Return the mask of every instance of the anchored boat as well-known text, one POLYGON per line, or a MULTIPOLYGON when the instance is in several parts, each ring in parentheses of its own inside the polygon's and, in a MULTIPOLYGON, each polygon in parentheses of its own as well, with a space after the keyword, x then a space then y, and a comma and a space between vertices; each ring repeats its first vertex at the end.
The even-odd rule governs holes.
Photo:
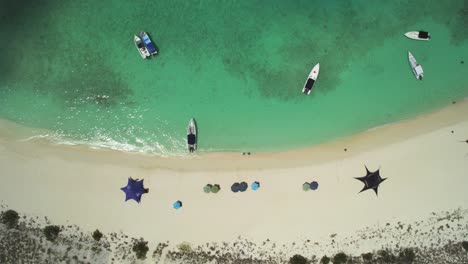
POLYGON ((413 31, 405 33, 405 36, 411 39, 418 40, 425 40, 427 41, 431 39, 429 32, 423 31, 413 31))
POLYGON ((158 51, 156 47, 152 41, 147 33, 143 31, 143 32, 140 33, 140 36, 149 52, 151 55, 155 55, 158 54, 158 51))
POLYGON ((413 73, 418 80, 422 80, 423 78, 423 70, 421 65, 417 63, 416 59, 414 57, 411 52, 408 51, 408 58, 411 68, 413 72, 413 73))
POLYGON ((134 42, 142 58, 144 59, 150 56, 150 54, 140 38, 138 36, 134 35, 134 42))
POLYGON ((187 139, 188 149, 190 152, 194 152, 197 148, 197 131, 195 122, 194 118, 191 118, 188 125, 187 132, 187 139))
POLYGON ((302 92, 307 95, 309 95, 310 94, 315 83, 317 79, 319 72, 319 63, 314 66, 309 74, 307 79, 304 85, 302 92))

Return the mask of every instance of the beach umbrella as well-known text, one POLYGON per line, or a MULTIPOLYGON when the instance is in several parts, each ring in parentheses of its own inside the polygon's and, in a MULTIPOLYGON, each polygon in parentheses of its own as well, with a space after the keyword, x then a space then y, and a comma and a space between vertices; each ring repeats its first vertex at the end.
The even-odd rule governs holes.
POLYGON ((302 186, 303 190, 305 191, 309 191, 310 189, 310 184, 307 182, 305 182, 302 186))
POLYGON ((239 183, 235 182, 237 183, 235 183, 231 186, 231 190, 236 193, 237 192, 239 191, 240 187, 239 183))
POLYGON ((239 191, 243 192, 247 190, 248 188, 248 184, 245 182, 241 182, 239 185, 239 191))
POLYGON ((312 190, 316 190, 318 187, 318 183, 315 181, 314 181, 310 183, 310 189, 312 190))
POLYGON ((258 181, 254 181, 256 182, 253 182, 251 186, 252 190, 256 191, 257 190, 260 188, 260 183, 258 181))
POLYGON ((182 206, 182 202, 178 200, 179 201, 174 202, 173 207, 175 209, 180 209, 182 206))
POLYGON ((211 192, 215 193, 219 192, 220 188, 220 185, 216 184, 213 186, 212 185, 211 192))
POLYGON ((127 201, 131 199, 136 201, 136 202, 140 203, 141 199, 141 196, 149 191, 143 187, 143 180, 135 180, 129 177, 128 180, 127 186, 120 188, 124 192, 126 196, 125 201, 127 201))
POLYGON ((369 189, 373 189, 377 196, 378 194, 378 189, 379 185, 387 178, 381 178, 379 171, 379 169, 376 171, 372 172, 371 173, 365 165, 366 171, 366 176, 362 177, 356 177, 355 179, 359 180, 364 183, 364 187, 363 188, 359 193, 369 189))
POLYGON ((203 189, 205 193, 210 193, 212 189, 213 186, 211 184, 207 184, 203 189))

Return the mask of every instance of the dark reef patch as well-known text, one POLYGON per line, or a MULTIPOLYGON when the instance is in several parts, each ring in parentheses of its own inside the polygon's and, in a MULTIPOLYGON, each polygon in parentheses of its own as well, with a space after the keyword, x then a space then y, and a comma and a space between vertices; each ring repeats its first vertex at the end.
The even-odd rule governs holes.
POLYGON ((468 37, 468 0, 464 0, 463 3, 458 10, 457 13, 454 26, 452 29, 452 38, 455 44, 460 44, 465 41, 468 37))
POLYGON ((108 59, 105 45, 97 45, 93 42, 103 38, 88 29, 93 26, 99 27, 98 22, 106 26, 107 20, 97 21, 75 17, 66 17, 70 20, 60 24, 52 22, 65 13, 70 6, 51 1, 20 1, 16 2, 7 0, 3 5, 8 7, 8 11, 3 10, 1 18, 2 25, 1 34, 15 40, 6 43, 6 48, 0 51, 1 60, 0 65, 0 87, 12 91, 22 89, 32 89, 34 93, 49 96, 56 99, 66 107, 71 106, 95 105, 99 107, 108 107, 126 101, 132 92, 120 75, 111 67, 108 59))
POLYGON ((63 103, 68 106, 79 106, 91 104, 104 107, 108 107, 127 102, 129 96, 131 96, 132 92, 125 82, 122 81, 118 74, 112 71, 112 69, 101 64, 88 64, 88 66, 77 72, 75 72, 62 82, 56 85, 54 93, 58 96, 63 103))
POLYGON ((19 43, 37 35, 40 30, 46 26, 42 22, 52 4, 50 1, 40 0, 0 0, 0 37, 2 40, 2 47, 0 50, 0 89, 4 88, 2 84, 6 83, 18 76, 17 71, 20 63, 19 61, 23 54, 19 48, 19 43))

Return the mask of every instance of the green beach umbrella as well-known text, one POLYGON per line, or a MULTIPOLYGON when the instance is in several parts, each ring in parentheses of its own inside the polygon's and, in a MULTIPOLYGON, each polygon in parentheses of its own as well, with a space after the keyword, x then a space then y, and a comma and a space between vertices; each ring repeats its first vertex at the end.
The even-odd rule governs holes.
POLYGON ((214 187, 210 184, 207 184, 203 189, 205 193, 210 193, 212 191, 212 187, 214 187))
POLYGON ((213 187, 212 185, 211 192, 215 193, 219 192, 220 188, 221 187, 217 184, 216 183, 213 187))
POLYGON ((307 182, 305 182, 302 186, 303 190, 305 191, 309 191, 310 189, 310 184, 307 182))

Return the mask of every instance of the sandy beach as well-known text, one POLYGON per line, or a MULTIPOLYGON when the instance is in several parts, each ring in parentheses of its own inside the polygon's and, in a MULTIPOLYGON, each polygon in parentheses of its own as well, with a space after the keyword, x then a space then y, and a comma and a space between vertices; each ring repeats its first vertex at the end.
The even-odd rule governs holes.
MULTIPOLYGON (((398 221, 414 221, 427 218, 431 213, 467 207, 468 203, 468 144, 461 142, 468 139, 468 101, 464 100, 432 113, 370 130, 357 135, 314 147, 278 153, 253 153, 249 156, 238 153, 207 153, 179 158, 166 158, 73 146, 52 144, 40 138, 30 139, 31 129, 18 126, 7 121, 0 121, 0 166, 1 170, 0 199, 2 204, 28 214, 47 217, 58 225, 77 224, 85 230, 91 231, 97 228, 105 232, 121 232, 150 241, 150 251, 158 242, 167 241, 174 243, 188 242, 195 244, 218 241, 234 241, 240 236, 256 242, 269 240, 284 244, 304 239, 320 241, 334 234, 345 235, 370 226, 380 226, 398 221), (150 192, 143 196, 141 205, 132 201, 124 202, 124 193, 120 190, 126 183, 128 177, 143 179, 150 192), (359 193, 364 184, 353 178, 365 176, 365 165, 372 171, 379 169, 381 176, 388 179, 380 185, 378 197, 372 190, 359 193), (250 189, 243 193, 230 192, 230 184, 241 181, 261 183, 261 188, 255 192, 250 189), (205 194, 202 189, 208 183, 222 185, 218 194, 205 194), (319 182, 319 190, 303 192, 302 183, 313 181, 319 182), (175 211, 171 204, 177 200, 183 201, 183 208, 175 211)), ((348 252, 358 254, 379 245, 368 244, 365 248, 341 247, 348 252)))

